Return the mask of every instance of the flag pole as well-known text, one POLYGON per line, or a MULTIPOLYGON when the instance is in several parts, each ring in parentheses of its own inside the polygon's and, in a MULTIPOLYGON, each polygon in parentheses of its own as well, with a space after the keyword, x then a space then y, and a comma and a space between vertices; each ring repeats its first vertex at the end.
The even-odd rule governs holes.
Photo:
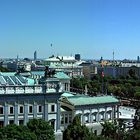
POLYGON ((104 94, 104 78, 103 80, 104 76, 104 67, 102 63, 102 76, 101 74, 102 78, 102 94, 104 94))

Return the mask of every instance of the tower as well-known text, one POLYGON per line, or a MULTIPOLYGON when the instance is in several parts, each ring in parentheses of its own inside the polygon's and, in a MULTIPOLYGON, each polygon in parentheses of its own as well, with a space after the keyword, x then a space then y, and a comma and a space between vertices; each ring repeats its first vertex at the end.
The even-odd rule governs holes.
POLYGON ((35 51, 34 54, 34 59, 36 62, 37 58, 37 51, 35 51))
POLYGON ((137 61, 139 64, 140 60, 140 57, 138 55, 137 57, 137 61))
POLYGON ((75 54, 75 60, 80 61, 81 57, 80 54, 75 54))
POLYGON ((114 49, 113 52, 113 67, 115 65, 114 56, 114 49))

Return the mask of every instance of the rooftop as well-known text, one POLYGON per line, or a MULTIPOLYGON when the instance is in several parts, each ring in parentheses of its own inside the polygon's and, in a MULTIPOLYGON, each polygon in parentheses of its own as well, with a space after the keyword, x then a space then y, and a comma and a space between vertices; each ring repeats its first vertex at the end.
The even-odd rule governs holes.
POLYGON ((80 94, 76 95, 75 95, 71 93, 65 93, 61 96, 65 97, 66 97, 66 98, 69 102, 75 106, 82 105, 98 104, 111 103, 119 103, 119 100, 112 96, 106 96, 92 97, 85 95, 78 95, 80 94))
MULTIPOLYGON (((70 77, 63 72, 56 72, 57 73, 53 76, 56 78, 61 79, 70 79, 70 77)), ((44 76, 44 71, 32 71, 31 73, 34 75, 44 76)))
POLYGON ((35 81, 33 79, 24 77, 23 76, 19 74, 19 76, 18 74, 17 76, 15 72, 1 72, 0 75, 0 85, 12 85, 10 86, 15 85, 34 85, 35 81))
POLYGON ((57 56, 55 57, 56 56, 46 59, 46 61, 61 61, 59 60, 68 61, 76 61, 74 57, 72 56, 57 56))

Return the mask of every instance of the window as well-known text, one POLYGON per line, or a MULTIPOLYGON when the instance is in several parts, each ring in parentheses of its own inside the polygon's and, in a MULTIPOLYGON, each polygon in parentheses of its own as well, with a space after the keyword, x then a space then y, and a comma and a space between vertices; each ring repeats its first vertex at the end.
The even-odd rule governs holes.
POLYGON ((24 107, 22 106, 20 106, 19 108, 19 112, 21 115, 24 111, 23 112, 24 107))
POLYGON ((69 115, 69 123, 73 122, 72 121, 72 117, 73 116, 69 115))
POLYGON ((61 122, 61 124, 64 124, 64 115, 62 115, 61 122))
POLYGON ((24 121, 23 120, 19 120, 19 125, 23 125, 24 123, 24 121))
POLYGON ((14 124, 14 120, 9 120, 9 124, 14 124))
POLYGON ((4 126, 4 121, 0 121, 0 128, 4 126))
POLYGON ((97 130, 94 130, 94 134, 97 135, 97 130))
POLYGON ((54 112, 55 110, 55 105, 51 105, 51 112, 54 112))
POLYGON ((5 113, 3 112, 3 108, 4 107, 0 106, 0 114, 1 114, 5 113))
POLYGON ((28 109, 30 110, 27 112, 32 113, 33 113, 33 106, 31 104, 28 109))
POLYGON ((42 111, 42 106, 40 104, 38 107, 38 113, 41 113, 42 111))
POLYGON ((50 122, 53 129, 55 129, 55 120, 51 120, 50 122))
POLYGON ((67 91, 67 83, 65 83, 65 91, 67 91))
POLYGON ((69 116, 65 115, 65 122, 67 125, 68 121, 68 117, 69 116))
POLYGON ((13 114, 14 112, 14 107, 12 106, 10 106, 9 110, 9 114, 13 114))

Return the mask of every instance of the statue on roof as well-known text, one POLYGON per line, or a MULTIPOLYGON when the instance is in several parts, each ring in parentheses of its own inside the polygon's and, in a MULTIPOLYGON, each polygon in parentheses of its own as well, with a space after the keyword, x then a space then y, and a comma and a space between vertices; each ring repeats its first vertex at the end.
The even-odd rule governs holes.
POLYGON ((24 67, 20 67, 18 66, 16 73, 16 75, 18 75, 23 72, 24 72, 24 67))
POLYGON ((48 66, 46 66, 44 76, 46 78, 54 77, 55 73, 55 70, 50 70, 48 66))

